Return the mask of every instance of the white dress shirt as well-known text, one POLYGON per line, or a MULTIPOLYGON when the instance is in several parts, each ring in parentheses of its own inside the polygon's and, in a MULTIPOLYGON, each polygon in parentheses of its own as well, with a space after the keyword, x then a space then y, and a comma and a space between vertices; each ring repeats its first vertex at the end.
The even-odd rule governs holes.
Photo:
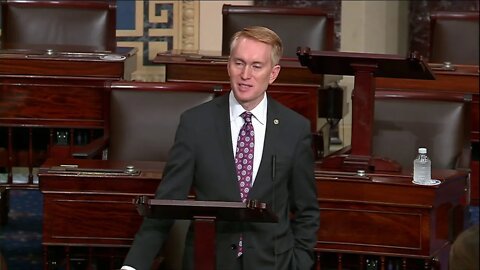
MULTIPOLYGON (((254 153, 253 168, 252 181, 251 185, 253 186, 260 164, 262 156, 263 151, 266 128, 267 110, 267 99, 265 93, 262 100, 254 109, 250 111, 253 115, 252 120, 254 131, 254 153)), ((238 102, 235 98, 232 91, 231 93, 230 91, 229 102, 231 134, 232 138, 233 154, 235 158, 237 143, 237 141, 240 130, 244 123, 244 121, 240 114, 246 111, 238 102)))

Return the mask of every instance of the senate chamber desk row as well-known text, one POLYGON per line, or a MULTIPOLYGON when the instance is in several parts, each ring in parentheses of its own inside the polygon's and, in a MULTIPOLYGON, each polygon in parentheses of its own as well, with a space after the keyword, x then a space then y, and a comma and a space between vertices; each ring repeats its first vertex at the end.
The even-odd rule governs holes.
MULTIPOLYGON (((135 200, 140 195, 152 196, 161 179, 163 162, 99 160, 97 151, 71 158, 75 153, 94 142, 111 143, 107 141, 115 135, 112 128, 110 94, 115 89, 124 89, 132 85, 143 87, 142 83, 125 81, 131 72, 131 57, 136 53, 127 50, 118 52, 123 58, 109 58, 102 55, 35 55, 3 54, 0 58, 1 107, 0 114, 0 128, 2 141, 0 152, 2 167, 7 168, 6 182, 2 182, 2 193, 8 194, 8 190, 16 188, 40 189, 44 197, 43 243, 45 269, 64 264, 68 270, 72 262, 90 264, 104 260, 110 269, 118 268, 141 221, 135 200), (14 167, 28 167, 27 182, 15 182, 14 167), (133 166, 133 173, 126 167, 133 166)), ((316 269, 362 269, 376 265, 381 269, 396 267, 400 269, 447 269, 449 247, 464 226, 464 211, 467 204, 478 205, 478 67, 459 66, 453 71, 429 64, 437 79, 428 81, 399 78, 362 78, 368 86, 397 91, 416 90, 444 93, 459 92, 472 95, 470 139, 472 146, 471 172, 456 170, 434 170, 432 175, 442 183, 436 186, 419 186, 411 183, 411 171, 404 169, 396 171, 369 170, 363 171, 326 168, 319 157, 315 176, 319 203, 322 213, 316 248, 316 269)), ((282 102, 303 114, 312 121, 312 133, 318 133, 317 120, 324 77, 320 74, 313 74, 306 68, 294 63, 284 74, 273 92, 282 102), (292 83, 291 78, 306 80, 306 84, 292 83), (288 85, 299 92, 287 92, 288 85)), ((173 61, 166 64, 167 82, 185 84, 212 84, 225 90, 225 74, 218 72, 206 72, 217 78, 210 78, 200 73, 210 68, 216 70, 225 63, 206 59, 202 62, 196 58, 190 61, 173 61), (188 78, 200 77, 202 81, 189 81, 175 78, 172 72, 182 70, 181 63, 192 73, 188 78)), ((356 131, 352 150, 361 154, 372 154, 354 144, 367 139, 356 131)), ((150 87, 152 91, 161 91, 162 82, 150 87)), ((360 160, 346 158, 341 161, 349 164, 360 160)), ((356 114, 361 122, 370 120, 356 114)), ((331 159, 334 166, 337 159, 331 159)))
MULTIPOLYGON (((385 270, 388 265, 406 269, 447 269, 449 244, 462 229, 463 208, 462 201, 467 185, 467 174, 453 170, 434 170, 432 175, 443 183, 436 186, 420 186, 412 183, 411 171, 394 174, 362 174, 320 170, 315 173, 321 216, 321 228, 318 233, 316 249, 317 261, 316 269, 348 269, 361 266, 374 261, 385 270)), ((140 195, 152 198, 161 178, 163 162, 130 162, 99 160, 82 160, 48 159, 39 172, 41 190, 44 196, 43 243, 46 269, 53 264, 64 264, 65 260, 89 262, 98 262, 99 258, 107 260, 112 267, 118 267, 142 220, 135 202, 140 195)))

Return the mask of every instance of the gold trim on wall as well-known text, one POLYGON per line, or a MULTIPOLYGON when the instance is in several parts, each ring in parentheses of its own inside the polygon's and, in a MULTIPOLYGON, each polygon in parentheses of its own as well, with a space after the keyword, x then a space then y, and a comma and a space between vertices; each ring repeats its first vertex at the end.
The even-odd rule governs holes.
POLYGON ((198 50, 199 48, 199 1, 191 1, 181 1, 182 8, 181 9, 181 13, 182 25, 180 34, 182 42, 181 43, 181 50, 198 50))
MULTIPOLYGON (((169 3, 173 4, 173 29, 149 29, 149 35, 160 36, 163 34, 168 34, 169 36, 173 36, 173 49, 178 50, 199 50, 199 23, 200 9, 199 0, 185 0, 181 1, 149 1, 149 10, 143 12, 145 17, 154 14, 155 3, 169 3)), ((132 75, 132 79, 138 81, 165 81, 165 68, 163 65, 143 66, 141 59, 138 60, 138 68, 132 75)), ((150 42, 148 59, 153 60, 157 53, 163 51, 167 50, 164 43, 160 42, 150 42)), ((164 16, 160 16, 154 18, 154 20, 162 20, 164 16)), ((138 54, 140 58, 144 53, 142 49, 142 54, 138 54)))

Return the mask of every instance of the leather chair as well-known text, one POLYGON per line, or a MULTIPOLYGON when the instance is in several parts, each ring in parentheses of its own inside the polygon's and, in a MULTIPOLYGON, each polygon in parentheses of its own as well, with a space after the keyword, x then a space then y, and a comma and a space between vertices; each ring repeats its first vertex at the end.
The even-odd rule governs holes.
MULTIPOLYGON (((470 164, 471 160, 471 143, 470 139, 471 115, 471 95, 455 94, 435 92, 426 92, 377 89, 375 93, 375 105, 373 129, 372 156, 387 158, 396 162, 405 170, 413 170, 413 161, 416 156, 418 147, 426 147, 432 162, 432 169, 454 169, 464 171, 469 174, 464 200, 467 207, 470 203, 471 197, 470 164)), ((468 213, 463 205, 450 210, 449 214, 458 219, 469 220, 468 213)), ((463 225, 451 224, 452 228, 448 233, 452 235, 462 230, 463 225)))
POLYGON ((299 8, 301 7, 269 7, 247 6, 224 4, 222 10, 223 24, 222 35, 222 55, 230 55, 230 50, 229 45, 232 35, 243 28, 249 26, 258 25, 267 27, 278 33, 284 44, 284 56, 287 58, 296 58, 297 47, 309 47, 313 50, 334 50, 334 16, 318 7, 299 8))
POLYGON ((469 171, 471 155, 470 133, 471 95, 430 92, 423 92, 377 89, 375 93, 375 106, 373 132, 372 152, 373 156, 386 157, 397 162, 405 169, 413 169, 413 161, 419 147, 426 147, 429 155, 432 160, 432 169, 457 169, 469 171))
POLYGON ((115 51, 116 45, 116 2, 112 0, 85 1, 69 0, 56 1, 50 0, 3 0, 2 4, 2 25, 1 48, 23 50, 27 49, 44 51, 48 50, 70 52, 96 52, 115 51))
MULTIPOLYGON (((180 115, 186 110, 190 108, 213 99, 217 94, 223 92, 211 84, 189 83, 172 83, 116 81, 109 86, 110 95, 109 100, 110 107, 108 121, 108 125, 105 129, 105 136, 88 145, 79 147, 73 156, 77 158, 90 158, 95 157, 105 149, 103 158, 108 160, 139 161, 167 161, 169 151, 174 141, 175 132, 180 119, 180 115)), ((181 269, 185 237, 191 221, 183 220, 177 220, 171 231, 165 246, 156 261, 154 269, 181 269)))
POLYGON ((215 96, 215 89, 210 85, 204 85, 193 83, 150 83, 128 82, 113 82, 111 87, 110 102, 110 137, 108 155, 108 160, 132 160, 155 161, 167 161, 169 150, 173 144, 176 129, 182 112, 194 106, 210 100, 215 96))
MULTIPOLYGON (((210 86, 203 86, 196 84, 171 84, 133 83, 126 82, 122 83, 112 83, 110 99, 110 140, 108 154, 108 160, 135 160, 158 161, 167 161, 169 151, 174 141, 175 132, 182 112, 190 108, 210 100, 215 96, 214 89, 210 86)), ((191 221, 177 220, 170 233, 169 237, 161 255, 161 269, 181 269, 185 237, 191 221)))
POLYGON ((479 12, 444 12, 434 12, 430 14, 430 35, 429 62, 436 63, 450 62, 453 64, 459 64, 478 65, 479 61, 479 12))

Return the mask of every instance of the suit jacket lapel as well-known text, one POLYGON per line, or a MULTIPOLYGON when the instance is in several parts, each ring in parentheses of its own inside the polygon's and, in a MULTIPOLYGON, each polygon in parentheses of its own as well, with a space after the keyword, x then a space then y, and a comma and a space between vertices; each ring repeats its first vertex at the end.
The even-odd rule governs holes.
MULTIPOLYGON (((259 198, 262 194, 266 194, 272 186, 272 158, 275 154, 279 136, 280 136, 278 125, 282 122, 278 115, 278 104, 267 95, 268 99, 267 115, 265 139, 261 163, 253 186, 249 193, 249 198, 259 198)), ((213 115, 215 118, 217 136, 222 150, 222 154, 224 162, 224 168, 215 168, 220 170, 222 169, 226 170, 231 177, 232 181, 236 188, 237 192, 234 196, 238 195, 238 199, 240 199, 240 190, 237 182, 233 148, 231 140, 231 135, 229 111, 228 94, 225 94, 217 99, 217 104, 218 112, 213 115)), ((217 180, 221 181, 225 180, 217 180)))
POLYGON ((231 176, 230 179, 219 179, 216 181, 231 181, 236 188, 236 194, 232 194, 232 196, 238 196, 238 199, 240 199, 240 191, 237 180, 236 173, 235 164, 232 141, 231 140, 230 116, 229 107, 229 102, 228 93, 216 99, 218 100, 216 104, 218 111, 211 117, 215 117, 216 128, 217 138, 219 138, 220 149, 222 149, 223 167, 219 163, 219 167, 213 169, 224 170, 231 176))
POLYGON ((268 97, 266 129, 264 146, 263 151, 262 158, 256 178, 252 189, 250 190, 249 195, 250 198, 257 198, 269 190, 272 185, 271 181, 273 180, 272 176, 272 161, 273 157, 276 153, 277 142, 280 135, 278 125, 281 121, 278 115, 278 109, 277 105, 274 100, 268 97))

